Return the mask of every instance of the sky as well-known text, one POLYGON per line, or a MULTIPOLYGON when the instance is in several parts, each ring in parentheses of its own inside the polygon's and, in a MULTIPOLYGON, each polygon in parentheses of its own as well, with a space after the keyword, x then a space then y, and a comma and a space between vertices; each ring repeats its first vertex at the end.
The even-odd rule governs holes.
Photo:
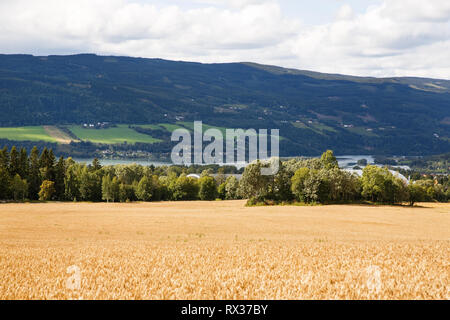
POLYGON ((0 0, 0 53, 22 53, 38 55, 90 53, 215 63, 248 61, 285 67, 323 72, 375 77, 410 76, 450 79, 450 0, 442 0, 177 0, 171 1, 115 0, 0 0))

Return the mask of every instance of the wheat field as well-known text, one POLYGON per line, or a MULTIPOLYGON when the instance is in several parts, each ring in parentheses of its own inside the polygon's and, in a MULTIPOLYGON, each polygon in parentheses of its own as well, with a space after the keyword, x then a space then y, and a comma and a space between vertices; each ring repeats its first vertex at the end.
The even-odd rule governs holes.
POLYGON ((113 204, 72 203, 22 204, 0 204, 0 299, 450 299, 450 204, 421 204, 417 207, 371 206, 245 207, 244 201, 217 201, 113 204))

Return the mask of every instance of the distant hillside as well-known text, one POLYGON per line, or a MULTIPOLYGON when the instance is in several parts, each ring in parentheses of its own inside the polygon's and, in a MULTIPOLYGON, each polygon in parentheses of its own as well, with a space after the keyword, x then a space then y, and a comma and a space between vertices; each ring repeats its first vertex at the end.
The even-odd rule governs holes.
POLYGON ((450 81, 418 78, 369 78, 326 74, 247 63, 207 64, 124 57, 111 57, 83 54, 84 55, 36 57, 29 55, 0 55, 0 127, 43 125, 62 125, 104 122, 123 124, 149 124, 185 122, 200 120, 211 126, 238 128, 279 128, 282 137, 281 150, 283 155, 317 155, 329 147, 339 154, 382 154, 415 155, 442 153, 450 151, 450 81))

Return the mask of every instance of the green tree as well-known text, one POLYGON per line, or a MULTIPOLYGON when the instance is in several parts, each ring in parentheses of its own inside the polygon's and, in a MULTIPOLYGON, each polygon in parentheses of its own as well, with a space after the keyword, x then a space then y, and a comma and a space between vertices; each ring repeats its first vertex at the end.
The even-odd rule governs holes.
POLYGON ((443 202, 447 201, 446 192, 444 188, 441 184, 437 183, 435 183, 434 186, 434 200, 439 202, 443 202))
POLYGON ((54 170, 55 162, 55 157, 53 153, 52 149, 50 149, 44 148, 39 160, 40 170, 41 176, 43 180, 55 181, 55 174, 54 170))
POLYGON ((136 195, 139 200, 144 201, 151 201, 155 190, 152 179, 146 176, 144 176, 139 182, 136 191, 136 195))
POLYGON ((319 170, 311 170, 310 173, 306 179, 304 183, 304 188, 305 202, 310 203, 321 202, 319 201, 324 200, 320 198, 322 180, 319 174, 319 170))
POLYGON ((108 202, 111 200, 113 200, 113 195, 112 180, 110 174, 103 176, 102 181, 102 199, 107 201, 108 202))
POLYGON ((161 201, 173 199, 172 198, 171 192, 169 186, 169 181, 167 176, 159 176, 158 179, 159 199, 157 200, 163 200, 161 201))
POLYGON ((47 201, 51 200, 55 192, 54 183, 53 181, 45 180, 41 183, 43 184, 40 186, 39 196, 39 200, 43 201, 47 201))
POLYGON ((113 177, 112 182, 112 191, 113 201, 119 201, 120 193, 120 183, 117 177, 113 177))
POLYGON ((220 184, 217 189, 218 198, 222 200, 225 200, 226 198, 226 183, 224 182, 220 184))
POLYGON ((407 199, 407 191, 403 181, 393 176, 391 172, 386 168, 380 168, 376 166, 370 165, 364 168, 361 180, 362 186, 362 196, 368 200, 375 202, 390 203, 390 204, 399 203, 407 199))
POLYGON ((239 183, 238 179, 234 176, 230 176, 226 179, 225 186, 225 190, 226 194, 225 197, 228 201, 229 200, 239 199, 239 183))
POLYGON ((15 177, 16 174, 20 174, 21 169, 20 168, 20 158, 19 153, 14 145, 11 149, 10 154, 9 169, 9 173, 11 177, 15 177))
POLYGON ((123 202, 133 201, 137 199, 135 193, 135 189, 132 185, 128 185, 123 183, 120 183, 119 188, 119 199, 122 203, 123 202))
POLYGON ((408 201, 410 206, 412 206, 417 202, 424 201, 426 196, 426 192, 423 187, 418 184, 414 183, 410 183, 408 186, 408 194, 409 196, 408 201))
POLYGON ((120 182, 125 184, 130 185, 135 181, 140 181, 144 175, 144 171, 142 166, 135 164, 131 164, 133 165, 116 165, 115 168, 115 172, 120 182))
POLYGON ((385 201, 386 186, 385 181, 390 177, 390 172, 385 168, 380 168, 376 166, 370 165, 364 168, 362 178, 362 193, 363 197, 374 202, 376 201, 381 202, 385 201))
POLYGON ((94 158, 92 163, 92 167, 94 171, 97 171, 101 169, 102 167, 99 160, 96 158, 94 158))
POLYGON ((15 201, 20 200, 24 200, 27 195, 28 191, 28 184, 26 180, 21 178, 19 174, 16 174, 13 179, 12 181, 12 185, 13 197, 15 201))
POLYGON ((116 177, 111 178, 110 174, 103 176, 102 181, 102 199, 108 201, 106 202, 119 200, 120 196, 120 188, 118 178, 116 177))
POLYGON ((271 184, 272 198, 273 200, 284 201, 289 201, 293 199, 293 194, 291 190, 291 179, 292 175, 283 162, 280 161, 279 165, 279 169, 277 173, 273 177, 269 177, 269 182, 271 179, 271 184))
POLYGON ((119 183, 117 177, 113 177, 112 180, 110 174, 103 176, 102 181, 102 199, 108 201, 106 202, 119 200, 120 196, 120 188, 119 183))
POLYGON ((64 177, 64 198, 70 201, 77 200, 81 199, 80 188, 80 180, 79 180, 81 173, 80 166, 72 161, 70 157, 67 161, 68 164, 66 170, 64 177))
POLYGON ((217 186, 215 181, 213 177, 206 175, 205 175, 200 178, 198 182, 199 188, 199 198, 202 200, 215 200, 217 195, 217 186))
POLYGON ((261 169, 265 165, 260 161, 256 161, 256 162, 249 164, 245 169, 239 184, 239 191, 240 195, 244 198, 250 199, 254 199, 257 201, 263 201, 269 193, 270 191, 268 187, 270 178, 267 176, 261 174, 261 169))
POLYGON ((93 172, 86 166, 81 170, 80 181, 80 189, 79 187, 81 199, 87 201, 101 201, 102 197, 102 193, 101 178, 98 174, 98 172, 93 172))
POLYGON ((56 199, 60 201, 64 200, 65 196, 65 173, 66 171, 64 158, 60 157, 54 169, 55 177, 55 193, 56 199))
POLYGON ((218 186, 219 186, 224 183, 225 183, 226 179, 226 177, 224 173, 225 171, 223 167, 220 167, 217 172, 217 175, 215 177, 216 182, 218 186))
POLYGON ((333 151, 329 150, 327 150, 327 151, 323 153, 320 160, 322 164, 325 169, 329 169, 338 167, 338 162, 335 156, 334 155, 333 151))
POLYGON ((7 169, 0 166, 0 199, 5 200, 10 199, 10 180, 11 180, 8 172, 7 169))
POLYGON ((171 184, 170 188, 172 193, 172 200, 193 200, 197 199, 199 188, 197 182, 195 178, 188 177, 187 178, 185 174, 181 174, 176 180, 174 184, 171 184))
POLYGON ((0 168, 2 168, 5 170, 9 170, 9 162, 10 158, 8 150, 6 146, 4 148, 0 150, 0 168))
POLYGON ((30 166, 27 151, 25 148, 21 148, 20 152, 19 161, 19 175, 24 178, 27 177, 28 177, 29 173, 30 166))
POLYGON ((306 202, 305 183, 306 179, 308 178, 310 173, 310 169, 306 167, 302 168, 299 168, 295 173, 291 180, 291 190, 292 192, 295 196, 297 200, 302 202, 306 202))
POLYGON ((30 154, 29 163, 30 161, 30 166, 28 178, 29 186, 29 195, 30 199, 34 200, 38 200, 38 195, 42 181, 40 173, 40 169, 39 152, 36 146, 34 146, 30 154))
POLYGON ((393 201, 390 203, 396 203, 401 204, 405 201, 409 201, 409 197, 408 188, 405 182, 401 179, 393 176, 393 186, 394 184, 393 191, 393 197, 391 201, 393 201))

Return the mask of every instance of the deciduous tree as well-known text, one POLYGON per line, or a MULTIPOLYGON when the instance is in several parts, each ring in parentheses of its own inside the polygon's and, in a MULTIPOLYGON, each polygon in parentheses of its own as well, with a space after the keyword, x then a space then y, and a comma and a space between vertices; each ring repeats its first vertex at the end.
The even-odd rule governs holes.
POLYGON ((45 180, 41 183, 43 184, 40 186, 39 196, 39 200, 43 201, 47 201, 51 200, 55 192, 54 183, 53 181, 45 180))

